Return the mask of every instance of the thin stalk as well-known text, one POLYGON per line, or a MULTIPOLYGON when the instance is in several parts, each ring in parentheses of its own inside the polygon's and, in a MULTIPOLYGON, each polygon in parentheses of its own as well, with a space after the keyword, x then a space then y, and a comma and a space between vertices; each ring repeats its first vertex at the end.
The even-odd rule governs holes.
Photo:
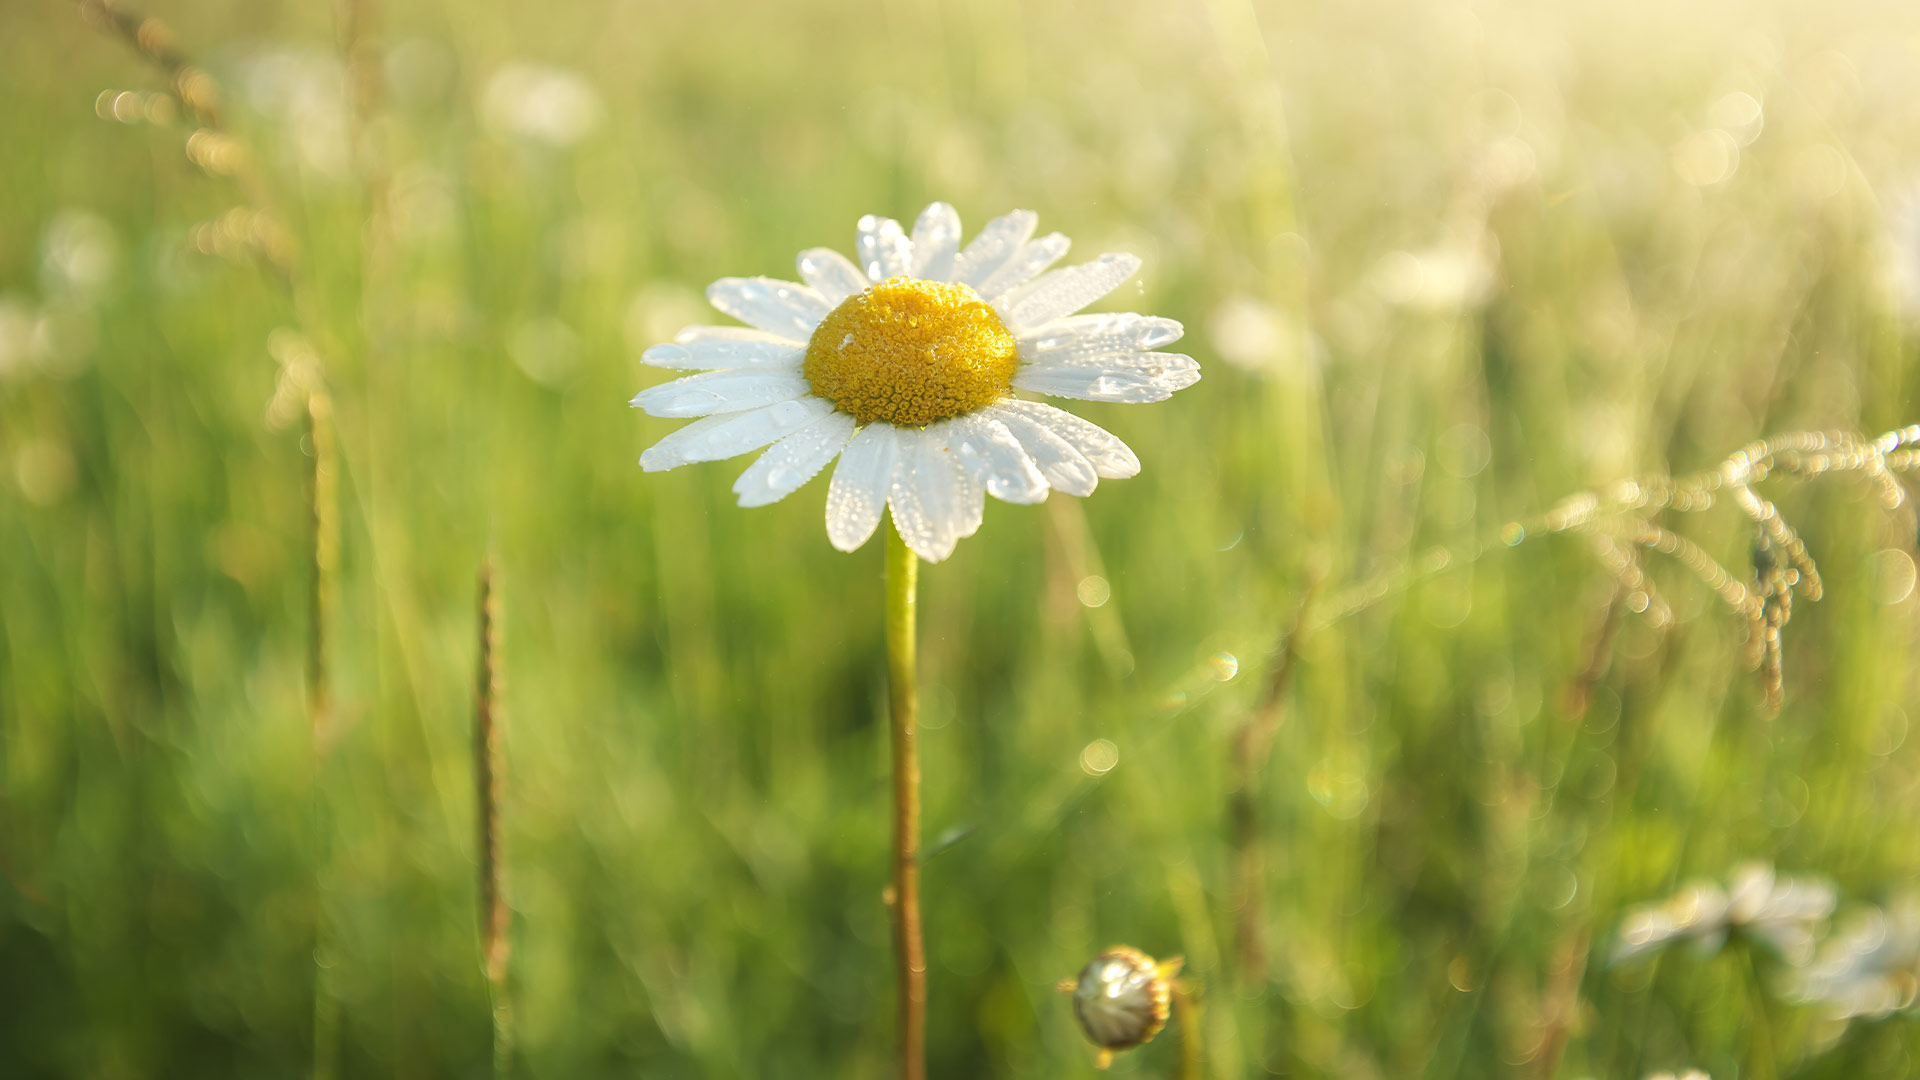
POLYGON ((500 737, 502 677, 500 598, 490 557, 482 565, 479 578, 479 660, 476 683, 474 746, 478 812, 479 880, 482 956, 490 991, 493 1044, 493 1075, 497 1078, 508 1074, 512 1051, 511 1011, 508 993, 509 913, 502 887, 502 838, 501 817, 504 777, 500 737))
POLYGON ((311 457, 308 491, 311 533, 308 610, 307 701, 311 746, 310 796, 314 847, 312 867, 314 913, 313 1024, 313 1080, 334 1080, 340 1004, 331 987, 328 972, 334 963, 334 947, 327 919, 326 878, 331 849, 330 818, 323 781, 332 737, 329 651, 327 647, 339 553, 339 536, 335 438, 330 399, 325 390, 316 386, 308 391, 305 418, 311 457))
POLYGON ((310 587, 308 616, 307 697, 309 720, 316 760, 323 757, 331 735, 329 719, 332 703, 329 691, 328 635, 331 629, 332 592, 339 559, 338 501, 334 433, 330 398, 323 388, 310 389, 307 400, 306 431, 311 451, 309 482, 311 541, 310 587))
POLYGON ((919 770, 916 745, 917 701, 915 611, 917 559, 889 520, 887 527, 885 631, 889 663, 890 717, 893 770, 893 815, 894 837, 893 880, 886 898, 892 914, 899 994, 902 1080, 925 1080, 925 1041, 926 969, 920 915, 918 851, 920 828, 919 770))
POLYGON ((1203 1019, 1200 1002, 1191 988, 1175 981, 1172 991, 1172 1001, 1181 1047, 1178 1080, 1202 1080, 1204 1043, 1203 1019))
POLYGON ((1266 982, 1268 966, 1265 943, 1264 880, 1264 844, 1259 816, 1257 787, 1277 731, 1284 720, 1287 697, 1298 660, 1298 644, 1318 588, 1318 577, 1309 581, 1290 624, 1277 645, 1275 658, 1256 706, 1241 725, 1232 742, 1231 787, 1228 800, 1228 816, 1234 860, 1237 958, 1239 974, 1247 987, 1260 987, 1266 982))
POLYGON ((1741 1076, 1774 1080, 1780 1076, 1780 1059, 1772 1034, 1775 1019, 1771 1014, 1768 993, 1755 964, 1752 945, 1748 944, 1741 949, 1740 961, 1748 994, 1748 1008, 1751 1021, 1741 1076))

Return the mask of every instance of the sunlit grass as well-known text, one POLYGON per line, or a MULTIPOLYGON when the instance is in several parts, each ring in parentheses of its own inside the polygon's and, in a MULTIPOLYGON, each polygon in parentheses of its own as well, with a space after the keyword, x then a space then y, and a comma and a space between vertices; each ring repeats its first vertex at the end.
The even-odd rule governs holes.
MULTIPOLYGON (((1911 1015, 1841 1024, 1784 989, 1786 963, 1746 944, 1610 965, 1623 916, 1754 858, 1837 884, 1841 922, 1917 889, 1913 517, 1854 476, 1764 481, 1825 579, 1783 629, 1781 708, 1746 662, 1747 621, 1673 560, 1642 559, 1673 624, 1658 628, 1579 535, 1502 536, 1580 491, 1711 468, 1752 439, 1792 429, 1879 433, 1920 419, 1909 325, 1914 250, 1893 251, 1920 168, 1920 78, 1895 5, 1369 5, 886 3, 360 6, 356 31, 331 13, 196 0, 153 7, 218 82, 233 144, 206 141, 152 65, 60 3, 0 5, 0 536, 0 1059, 22 1076, 481 1074, 493 1053, 474 804, 475 573, 492 551, 504 615, 504 841, 516 1070, 539 1076, 883 1077, 892 1065, 880 550, 839 555, 821 537, 822 480, 764 510, 732 507, 736 462, 643 476, 634 459, 673 426, 624 407, 655 380, 638 351, 705 314, 699 290, 721 274, 788 275, 794 250, 849 245, 856 218, 951 200, 969 224, 1026 205, 1093 253, 1133 250, 1147 266, 1108 306, 1180 318, 1207 378, 1164 407, 1077 409, 1130 442, 1148 468, 1087 500, 990 509, 984 528, 920 582, 932 1075, 1090 1076, 1092 1057, 1054 985, 1112 943, 1187 958, 1209 1077, 1751 1076, 1903 1077, 1920 1047, 1911 1015), (337 436, 339 560, 326 634, 327 724, 310 722, 313 447, 305 395, 325 387, 337 436)), ((1744 581, 1754 567, 1751 521, 1730 505, 1659 519, 1744 581)), ((1115 1063, 1116 1075, 1176 1075, 1182 1044, 1165 1036, 1115 1063)))

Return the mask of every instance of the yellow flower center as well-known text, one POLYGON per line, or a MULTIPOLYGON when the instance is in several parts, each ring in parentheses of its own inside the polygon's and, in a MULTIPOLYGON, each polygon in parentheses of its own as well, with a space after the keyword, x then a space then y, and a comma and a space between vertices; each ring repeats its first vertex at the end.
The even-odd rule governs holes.
POLYGON ((996 312, 968 286, 894 276, 844 301, 818 325, 808 346, 803 371, 815 393, 861 422, 884 421, 899 426, 918 427, 973 411, 1007 396, 1018 362, 1016 343, 996 312))

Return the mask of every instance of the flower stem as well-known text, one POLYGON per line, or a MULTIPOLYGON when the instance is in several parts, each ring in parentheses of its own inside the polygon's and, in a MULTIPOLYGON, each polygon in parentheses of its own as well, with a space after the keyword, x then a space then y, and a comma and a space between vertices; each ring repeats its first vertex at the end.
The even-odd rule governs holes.
POLYGON ((917 559, 889 520, 887 525, 885 630, 889 663, 890 718, 893 765, 893 815, 894 835, 893 880, 887 896, 892 915, 899 993, 902 1080, 925 1080, 925 1037, 926 969, 920 917, 918 853, 920 826, 919 771, 916 746, 917 704, 915 606, 917 559))

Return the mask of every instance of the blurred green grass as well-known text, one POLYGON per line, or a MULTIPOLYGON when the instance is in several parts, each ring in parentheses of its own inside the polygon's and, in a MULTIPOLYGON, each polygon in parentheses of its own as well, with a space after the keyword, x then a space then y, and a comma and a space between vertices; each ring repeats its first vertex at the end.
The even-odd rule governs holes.
MULTIPOLYGON (((304 261, 295 303, 254 265, 192 252, 193 229, 241 201, 182 154, 187 128, 97 118, 101 90, 155 91, 160 77, 61 3, 0 6, 0 464, 0 1060, 7 1075, 477 1075, 489 1061, 487 989, 478 954, 471 751, 475 571, 494 551, 506 600, 507 849, 518 1070, 529 1076, 882 1077, 891 1067, 879 549, 841 556, 821 536, 821 481, 764 511, 731 506, 735 463, 643 476, 633 459, 671 427, 623 404, 654 380, 638 350, 702 314, 699 289, 721 274, 784 274, 802 247, 849 247, 855 218, 952 200, 971 227, 1018 205, 1074 238, 1078 255, 1131 249, 1148 265, 1109 305, 1181 318, 1207 379, 1163 407, 1076 409, 1128 440, 1147 468, 1080 504, 991 508, 981 533, 921 579, 928 839, 958 836, 925 866, 934 1076, 1090 1076, 1090 1058, 1052 984, 1114 941, 1186 957, 1205 1019, 1122 1059, 1117 1075, 1174 1075, 1180 1037, 1203 1037, 1209 1076, 1622 1078, 1697 1065, 1716 1076, 1904 1077, 1920 1047, 1910 1018, 1831 1029, 1748 986, 1743 954, 1608 969, 1606 947, 1622 910, 1751 856, 1833 879, 1857 902, 1916 888, 1920 753, 1907 739, 1917 600, 1887 600, 1884 550, 1912 551, 1913 518, 1882 512, 1859 482, 1773 483, 1829 582, 1787 627, 1786 707, 1769 717, 1733 615, 1671 564, 1650 563, 1679 620, 1664 634, 1629 615, 1601 654, 1589 709, 1571 709, 1614 588, 1579 540, 1553 537, 1464 562, 1308 637, 1236 835, 1234 746, 1311 581, 1326 594, 1622 477, 1702 469, 1755 436, 1802 427, 1879 431, 1920 419, 1892 244, 1920 164, 1919 24, 1899 5, 1598 4, 878 3, 366 4, 347 67, 333 11, 198 0, 154 7, 215 74, 304 261), (292 327, 320 350, 339 425, 342 549, 329 647, 334 721, 317 752, 305 710, 309 464, 298 424, 267 422, 278 374, 267 340, 292 327), (597 99, 521 113, 487 94, 510 63, 558 65, 597 99), (1260 854, 1257 909, 1236 891, 1238 834, 1260 854), (1266 955, 1250 974, 1238 927, 1252 909, 1266 955), (1097 564, 1112 599, 1089 609, 1075 595, 1097 564), (1119 764, 1093 777, 1081 754, 1104 738, 1119 764)), ((1748 566, 1750 531, 1730 508, 1675 523, 1733 567, 1748 566)))

